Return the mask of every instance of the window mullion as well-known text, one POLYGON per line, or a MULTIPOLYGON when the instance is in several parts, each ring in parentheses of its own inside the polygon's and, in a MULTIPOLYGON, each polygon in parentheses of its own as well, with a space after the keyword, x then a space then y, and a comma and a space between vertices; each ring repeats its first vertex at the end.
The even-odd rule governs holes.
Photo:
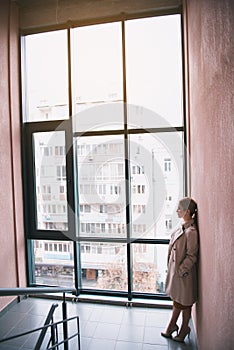
POLYGON ((126 74, 126 56, 125 33, 125 23, 126 22, 122 21, 122 45, 123 79, 123 83, 124 117, 124 145, 125 167, 125 182, 126 204, 126 220, 127 242, 127 263, 128 285, 128 300, 132 300, 132 249, 130 241, 131 237, 131 214, 130 207, 131 209, 130 202, 131 202, 130 195, 130 176, 129 151, 128 130, 127 107, 127 97, 126 74))
POLYGON ((71 120, 73 108, 72 107, 72 80, 71 76, 72 72, 71 67, 71 33, 70 29, 71 28, 67 29, 67 45, 68 63, 68 94, 69 112, 69 116, 70 120, 71 120))

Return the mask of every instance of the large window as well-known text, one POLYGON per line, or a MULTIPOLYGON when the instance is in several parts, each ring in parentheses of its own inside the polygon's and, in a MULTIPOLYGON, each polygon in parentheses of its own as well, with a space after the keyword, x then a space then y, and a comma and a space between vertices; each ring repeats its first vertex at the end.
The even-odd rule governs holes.
POLYGON ((72 77, 73 99, 73 131, 84 131, 101 129, 108 130, 118 128, 123 129, 123 121, 124 123, 123 112, 119 104, 123 102, 123 82, 121 22, 113 23, 76 28, 71 31, 72 55, 72 77))
POLYGON ((34 163, 35 167, 34 171, 36 192, 36 224, 38 229, 47 230, 57 230, 66 231, 68 226, 67 209, 67 191, 66 180, 65 133, 61 131, 53 131, 55 132, 33 133, 34 159, 34 163))
POLYGON ((137 127, 151 128, 169 126, 181 126, 183 122, 182 105, 182 78, 180 24, 180 16, 175 15, 133 20, 126 22, 126 62, 127 92, 128 106, 130 106, 128 115, 129 127, 137 127))
POLYGON ((25 65, 26 71, 23 79, 27 88, 24 97, 24 121, 37 121, 54 120, 68 118, 69 114, 68 97, 68 67, 67 44, 67 33, 65 29, 61 31, 57 31, 32 35, 27 36, 24 41, 23 62, 25 65))
POLYGON ((25 216, 29 261, 34 266, 30 270, 30 282, 35 284, 76 286, 81 292, 137 296, 165 297, 166 258, 171 229, 178 223, 176 211, 178 199, 185 194, 185 170, 182 59, 180 14, 165 15, 121 21, 26 35, 22 38, 23 126, 25 176, 25 216))

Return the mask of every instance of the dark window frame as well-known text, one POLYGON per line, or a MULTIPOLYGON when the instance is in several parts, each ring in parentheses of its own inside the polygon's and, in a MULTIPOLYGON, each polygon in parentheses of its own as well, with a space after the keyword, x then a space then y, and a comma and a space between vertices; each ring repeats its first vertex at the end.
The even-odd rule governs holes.
MULTIPOLYGON (((40 230, 36 229, 35 204, 34 172, 32 136, 34 132, 44 132, 58 130, 65 131, 66 149, 67 191, 68 203, 76 214, 75 202, 77 195, 75 191, 77 181, 74 175, 75 164, 74 163, 74 152, 72 144, 73 137, 79 136, 116 135, 124 135, 125 141, 127 141, 129 136, 134 134, 149 133, 175 132, 179 131, 183 132, 184 138, 184 144, 186 148, 186 128, 185 107, 184 110, 183 126, 177 127, 173 127, 142 129, 127 129, 126 110, 125 113, 125 122, 123 130, 113 130, 86 132, 81 133, 72 131, 72 123, 71 118, 72 114, 71 81, 70 33, 70 28, 79 27, 86 25, 90 25, 120 21, 122 22, 123 35, 124 37, 124 22, 130 19, 134 19, 175 14, 180 14, 182 19, 182 14, 181 7, 177 7, 166 11, 156 11, 134 15, 123 15, 111 18, 105 20, 99 19, 90 23, 73 22, 59 26, 54 26, 25 30, 21 32, 21 36, 63 29, 67 29, 68 39, 68 63, 69 85, 69 119, 54 121, 32 122, 22 123, 22 142, 23 164, 24 197, 25 233, 28 250, 28 281, 29 285, 35 285, 35 279, 33 278, 34 270, 30 264, 33 260, 32 240, 68 240, 66 236, 59 231, 49 230, 40 230)), ((107 238, 77 237, 77 226, 74 217, 68 213, 68 232, 69 236, 75 235, 74 239, 75 279, 75 287, 83 294, 122 295, 127 296, 130 301, 134 297, 140 297, 158 299, 168 299, 164 294, 146 294, 133 292, 131 283, 132 277, 132 244, 146 244, 167 245, 170 239, 154 239, 132 238, 129 230, 127 233, 127 237, 123 239, 107 238), (128 293, 101 291, 99 290, 81 289, 81 276, 82 272, 78 267, 80 264, 80 244, 83 242, 91 242, 110 243, 119 242, 126 243, 127 249, 128 279, 128 293)), ((187 165, 186 152, 184 152, 184 193, 187 194, 187 165)), ((125 161, 126 167, 125 178, 129 180, 129 170, 126 157, 125 161)), ((131 218, 129 209, 126 210, 127 228, 131 218)), ((130 190, 128 187, 126 201, 130 200, 130 190)), ((125 142, 125 154, 128 154, 128 142, 125 142)), ((124 90, 124 100, 126 103, 126 84, 124 90)), ((124 65, 124 81, 126 81, 125 67, 124 65)), ((182 51, 183 49, 183 33, 181 33, 182 37, 182 51)), ((182 56, 183 73, 184 69, 183 54, 182 56)), ((183 95, 185 85, 183 80, 183 95)), ((125 52, 123 48, 123 56, 125 52)))

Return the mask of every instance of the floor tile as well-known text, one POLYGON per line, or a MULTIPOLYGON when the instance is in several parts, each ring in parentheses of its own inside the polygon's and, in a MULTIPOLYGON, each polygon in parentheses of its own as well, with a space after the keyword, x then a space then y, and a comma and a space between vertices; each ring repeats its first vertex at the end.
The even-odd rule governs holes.
MULTIPOLYGON (((38 332, 37 334, 33 334, 29 337, 28 337, 23 346, 23 347, 33 349, 35 348, 35 344, 36 345, 40 335, 38 332)), ((50 333, 48 333, 47 335, 46 333, 45 339, 43 343, 43 344, 47 344, 49 341, 50 337, 50 333)))
POLYGON ((167 346, 169 341, 169 340, 161 336, 161 330, 160 328, 152 327, 145 327, 144 342, 144 343, 153 344, 163 345, 167 346))
POLYGON ((94 336, 95 338, 108 339, 116 340, 117 339, 120 327, 119 325, 104 323, 99 323, 95 331, 94 336))
POLYGON ((88 347, 88 350, 105 350, 103 349, 110 350, 115 350, 115 348, 116 342, 114 340, 102 339, 92 339, 88 347))
POLYGON ((10 310, 11 312, 24 313, 29 313, 31 309, 32 308, 34 303, 33 299, 31 299, 27 298, 29 299, 24 299, 20 302, 13 305, 10 310))
POLYGON ((180 350, 197 349, 196 345, 191 339, 187 338, 186 338, 184 342, 185 343, 174 342, 176 341, 171 340, 169 346, 169 350, 180 350))
POLYGON ((28 331, 34 329, 32 328, 37 328, 43 326, 45 321, 45 316, 37 316, 29 314, 22 319, 21 320, 19 324, 21 329, 25 330, 23 331, 28 331))
POLYGON ((116 344, 115 350, 142 350, 142 343, 138 343, 123 341, 117 341, 116 344))
POLYGON ((118 340, 136 342, 141 342, 143 341, 144 333, 144 327, 140 326, 130 325, 122 325, 120 328, 119 334, 118 336, 118 340))
POLYGON ((1 350, 19 350, 19 347, 18 346, 14 346, 5 344, 1 344, 0 347, 1 350))
POLYGON ((10 330, 11 329, 19 324, 22 319, 24 318, 25 314, 12 312, 7 312, 7 313, 3 315, 0 319, 0 337, 2 337, 6 336, 7 332, 8 334, 10 330))
POLYGON ((41 303, 34 303, 31 308, 30 311, 30 315, 43 316, 45 319, 52 305, 53 304, 58 305, 58 308, 60 304, 56 302, 53 301, 47 302, 43 300, 41 303))
POLYGON ((158 327, 162 327, 164 328, 168 323, 169 319, 168 314, 158 313, 148 313, 146 317, 146 326, 158 327))
POLYGON ((97 308, 93 309, 91 314, 90 315, 89 320, 93 322, 99 322, 104 311, 104 309, 95 309, 97 308))
POLYGON ((166 345, 160 345, 156 344, 158 345, 148 344, 143 344, 142 350, 168 350, 168 346, 166 345))
POLYGON ((125 312, 122 320, 122 324, 130 324, 140 326, 144 326, 145 324, 146 315, 141 312, 136 312, 138 311, 133 312, 129 311, 127 312, 125 312))
MULTIPOLYGON (((19 348, 24 345, 24 344, 31 335, 27 335, 23 336, 18 337, 20 338, 15 338, 7 341, 6 344, 4 341, 3 345, 8 344, 6 345, 13 346, 18 346, 19 348)), ((5 338, 6 338, 20 334, 25 330, 17 328, 11 328, 8 333, 5 338)), ((0 345, 0 350, 1 348, 1 343, 0 345)))
MULTIPOLYGON (((81 350, 88 350, 89 345, 92 339, 92 338, 85 337, 81 337, 81 350)), ((71 345, 71 349, 73 349, 72 347, 71 345)))
POLYGON ((80 318, 88 320, 90 316, 93 311, 93 309, 92 305, 88 305, 85 303, 69 303, 68 301, 67 306, 67 311, 69 316, 79 316, 80 318))
POLYGON ((117 307, 118 308, 115 307, 111 308, 106 308, 103 312, 100 318, 100 322, 116 324, 121 324, 122 322, 123 317, 124 313, 123 310, 122 310, 117 307))
POLYGON ((93 337, 97 327, 98 323, 96 322, 87 321, 86 324, 85 328, 81 330, 81 335, 85 337, 93 337))

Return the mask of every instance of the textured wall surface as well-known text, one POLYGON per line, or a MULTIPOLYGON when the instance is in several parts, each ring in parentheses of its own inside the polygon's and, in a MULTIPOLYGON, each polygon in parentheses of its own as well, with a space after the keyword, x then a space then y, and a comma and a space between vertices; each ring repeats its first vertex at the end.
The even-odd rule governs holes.
MULTIPOLYGON (((18 53, 19 49, 18 32, 18 11, 16 6, 7 0, 3 0, 0 4, 0 50, 1 54, 0 65, 0 161, 0 191, 1 195, 0 206, 0 287, 12 287, 25 286, 26 281, 25 268, 24 232, 23 227, 22 194, 21 162, 20 149, 20 125, 19 102, 19 60, 18 53)), ((0 297, 0 310, 8 304, 11 298, 6 298, 0 297)))
POLYGON ((149 11, 157 9, 161 9, 172 8, 181 5, 182 0, 111 0, 49 0, 45 1, 37 0, 18 0, 20 7, 20 28, 29 28, 62 24, 71 21, 89 21, 93 19, 117 16, 123 13, 127 13, 129 14, 149 11))
POLYGON ((234 0, 187 0, 188 47, 189 93, 191 167, 191 193, 198 202, 199 210, 200 243, 199 292, 199 300, 196 310, 197 330, 199 350, 229 350, 234 349, 233 327, 234 323, 233 303, 234 285, 234 220, 233 209, 234 187, 233 183, 234 169, 233 155, 234 115, 233 95, 234 89, 234 47, 233 43, 234 31, 234 0))
MULTIPOLYGON (((199 350, 230 350, 234 348, 233 326, 234 322, 233 306, 232 302, 234 290, 234 228, 232 208, 234 195, 233 190, 233 132, 234 111, 233 106, 234 77, 233 62, 233 42, 234 4, 233 0, 185 0, 188 47, 188 107, 190 123, 191 193, 197 201, 199 206, 200 249, 199 284, 199 301, 195 310, 196 322, 199 350)), ((19 131, 19 124, 17 76, 17 18, 13 2, 9 13, 9 1, 1 0, 0 5, 0 116, 1 120, 0 127, 0 189, 1 193, 0 210, 0 286, 12 287, 25 284, 25 270, 22 207, 19 131), (12 31, 10 36, 9 27, 12 31)), ((125 11, 149 10, 157 7, 160 2, 162 6, 179 3, 179 1, 98 1, 72 1, 58 0, 41 1, 17 0, 21 7, 20 14, 21 28, 28 28, 36 26, 54 25, 69 20, 84 20, 93 16, 115 15, 125 11)), ((9 300, 0 298, 0 311, 9 300)))

